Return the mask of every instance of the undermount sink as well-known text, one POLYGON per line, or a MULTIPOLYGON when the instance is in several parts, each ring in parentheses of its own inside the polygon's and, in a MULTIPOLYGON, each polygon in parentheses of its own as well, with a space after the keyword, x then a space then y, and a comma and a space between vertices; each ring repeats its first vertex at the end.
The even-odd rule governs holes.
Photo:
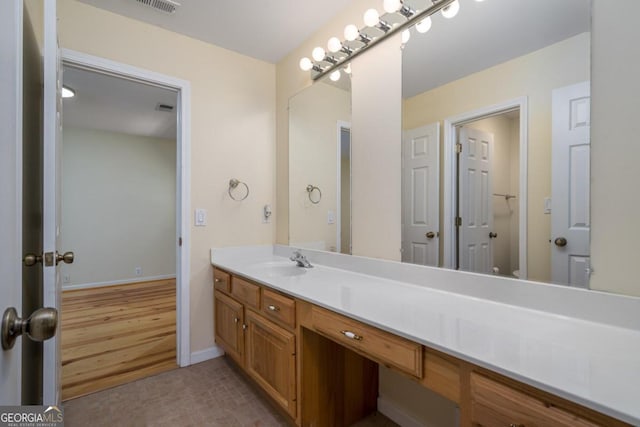
POLYGON ((271 278, 280 277, 290 277, 302 275, 306 273, 306 269, 302 267, 298 267, 295 263, 287 261, 273 261, 269 262, 264 262, 256 264, 251 267, 256 273, 264 275, 271 278))

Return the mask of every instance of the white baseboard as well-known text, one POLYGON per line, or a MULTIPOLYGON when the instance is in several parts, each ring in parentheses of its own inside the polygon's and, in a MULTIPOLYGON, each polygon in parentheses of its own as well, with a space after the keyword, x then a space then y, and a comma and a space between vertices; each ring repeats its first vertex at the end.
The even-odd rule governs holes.
POLYGON ((175 274, 171 275, 152 276, 144 277, 136 277, 125 279, 113 281, 99 282, 79 284, 69 285, 71 284, 62 284, 62 290, 68 290, 83 289, 116 285, 120 285, 124 284, 151 281, 174 279, 177 278, 175 274))
POLYGON ((391 402, 383 397, 378 397, 377 401, 377 405, 378 411, 390 419, 394 422, 402 427, 424 427, 424 424, 420 422, 406 413, 392 402, 391 402))
POLYGON ((224 351, 220 346, 214 345, 215 346, 202 350, 196 351, 191 354, 190 360, 191 364, 195 364, 219 357, 224 355, 224 351))

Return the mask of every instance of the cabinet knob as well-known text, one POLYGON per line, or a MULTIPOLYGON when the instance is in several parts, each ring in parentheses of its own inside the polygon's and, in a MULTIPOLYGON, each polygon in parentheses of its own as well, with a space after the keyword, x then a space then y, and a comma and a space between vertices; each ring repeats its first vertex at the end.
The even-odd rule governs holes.
POLYGON ((220 283, 223 281, 219 278, 215 278, 214 281, 216 283, 220 283))
POLYGON ((238 323, 239 322, 239 318, 238 317, 234 317, 234 323, 238 323))
POLYGON ((243 324, 242 327, 243 330, 245 330, 249 327, 245 324, 243 324))
POLYGON ((268 310, 276 312, 280 311, 280 308, 278 306, 272 305, 267 306, 268 310))
POLYGON ((527 427, 524 424, 516 423, 511 423, 509 427, 527 427))

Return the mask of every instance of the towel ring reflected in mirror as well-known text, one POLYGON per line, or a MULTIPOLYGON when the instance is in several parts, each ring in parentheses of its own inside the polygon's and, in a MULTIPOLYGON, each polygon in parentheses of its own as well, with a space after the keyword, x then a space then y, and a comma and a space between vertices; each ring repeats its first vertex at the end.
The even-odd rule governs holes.
POLYGON ((234 178, 229 181, 229 184, 228 193, 231 198, 236 201, 241 201, 245 200, 248 196, 250 191, 248 185, 245 183, 234 178), (234 196, 233 191, 240 185, 244 186, 246 191, 243 197, 240 197, 234 196))
POLYGON ((308 194, 309 199, 313 204, 317 204, 321 201, 322 197, 322 194, 320 188, 311 184, 306 187, 306 190, 308 194), (318 194, 315 200, 314 201, 314 197, 312 197, 312 195, 315 190, 318 194))

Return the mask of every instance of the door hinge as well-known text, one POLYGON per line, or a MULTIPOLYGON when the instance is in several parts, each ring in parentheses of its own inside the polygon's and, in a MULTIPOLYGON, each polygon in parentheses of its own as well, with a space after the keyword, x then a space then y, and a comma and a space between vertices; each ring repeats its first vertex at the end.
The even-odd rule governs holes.
POLYGON ((462 144, 460 143, 456 143, 455 146, 455 153, 458 154, 462 153, 462 144))
POLYGON ((461 227, 462 225, 462 218, 460 217, 456 217, 455 220, 455 226, 457 227, 461 227))
POLYGON ((182 247, 182 237, 179 237, 178 242, 179 247, 182 247))

